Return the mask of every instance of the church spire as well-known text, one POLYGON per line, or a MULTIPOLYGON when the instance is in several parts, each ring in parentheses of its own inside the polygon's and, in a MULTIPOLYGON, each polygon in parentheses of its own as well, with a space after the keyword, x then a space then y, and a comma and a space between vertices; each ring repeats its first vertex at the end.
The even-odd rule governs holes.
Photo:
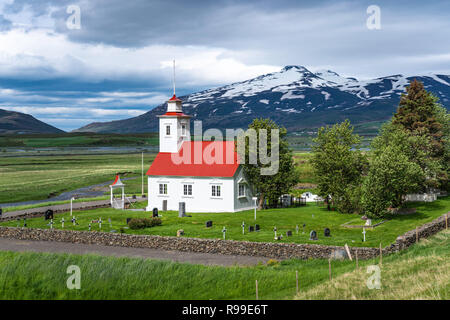
POLYGON ((175 112, 182 113, 182 101, 176 97, 176 93, 175 74, 175 60, 173 60, 173 94, 172 98, 169 99, 168 103, 167 112, 175 112))
POLYGON ((176 80, 175 75, 175 58, 173 61, 173 95, 175 98, 176 94, 176 83, 175 78, 176 80))

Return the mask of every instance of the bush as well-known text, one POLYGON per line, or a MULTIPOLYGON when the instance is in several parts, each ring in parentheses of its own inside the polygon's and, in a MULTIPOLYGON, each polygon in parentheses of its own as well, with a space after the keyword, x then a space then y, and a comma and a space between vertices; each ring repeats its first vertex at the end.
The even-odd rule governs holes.
POLYGON ((132 218, 129 222, 128 224, 130 229, 136 230, 139 229, 143 229, 161 225, 162 223, 161 219, 156 217, 150 219, 148 218, 132 218))
POLYGON ((270 266, 277 266, 279 263, 279 261, 275 259, 270 259, 267 261, 267 265, 270 266))

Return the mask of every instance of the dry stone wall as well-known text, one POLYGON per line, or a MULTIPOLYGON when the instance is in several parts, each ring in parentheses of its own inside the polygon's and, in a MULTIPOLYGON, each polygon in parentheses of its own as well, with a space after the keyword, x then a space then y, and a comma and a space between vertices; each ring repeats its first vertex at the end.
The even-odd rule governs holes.
MULTIPOLYGON (((282 259, 295 258, 303 259, 314 258, 329 258, 336 255, 336 252, 342 252, 343 247, 322 245, 306 244, 272 243, 209 239, 144 235, 135 235, 101 232, 75 231, 51 229, 16 228, 11 227, 0 227, 0 237, 27 240, 54 241, 74 243, 143 248, 149 248, 189 252, 212 253, 230 255, 243 255, 282 259)), ((383 249, 383 255, 405 249, 416 242, 416 230, 412 230, 398 237, 395 243, 383 249)), ((431 222, 424 225, 417 229, 419 239, 431 236, 446 227, 445 214, 431 222)), ((379 248, 351 247, 350 250, 353 257, 358 250, 358 258, 363 259, 373 258, 379 255, 379 248)))

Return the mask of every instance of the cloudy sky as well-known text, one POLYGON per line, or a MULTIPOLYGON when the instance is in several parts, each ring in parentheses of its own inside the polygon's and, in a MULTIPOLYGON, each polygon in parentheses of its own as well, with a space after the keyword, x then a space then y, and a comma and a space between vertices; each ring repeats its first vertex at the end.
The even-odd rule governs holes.
POLYGON ((172 59, 177 60, 177 94, 181 95, 200 90, 250 78, 281 69, 284 65, 302 65, 313 71, 326 68, 345 76, 352 76, 363 79, 402 73, 414 75, 435 72, 450 74, 450 1, 376 1, 312 1, 293 0, 259 1, 207 0, 203 1, 145 0, 0 0, 0 108, 28 113, 63 130, 71 130, 94 121, 106 121, 131 117, 141 114, 164 102, 172 93, 172 59), (369 5, 378 5, 381 11, 380 29, 368 29, 366 22, 370 15, 366 12, 369 5), (74 29, 78 19, 73 19, 72 5, 80 7, 80 29, 74 29))

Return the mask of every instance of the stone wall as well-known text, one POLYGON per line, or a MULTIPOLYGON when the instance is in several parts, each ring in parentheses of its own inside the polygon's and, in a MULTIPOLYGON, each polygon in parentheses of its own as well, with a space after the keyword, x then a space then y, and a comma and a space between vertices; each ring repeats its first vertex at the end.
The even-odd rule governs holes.
MULTIPOLYGON (((343 247, 308 244, 272 243, 225 240, 159 236, 122 234, 102 232, 74 231, 67 230, 0 227, 0 237, 27 240, 39 240, 89 244, 96 244, 113 246, 160 249, 165 250, 174 250, 188 252, 211 253, 230 255, 243 255, 282 259, 293 258, 305 259, 312 258, 328 258, 332 256, 336 256, 336 252, 342 252, 343 247)), ((395 252, 406 248, 416 242, 416 230, 412 230, 397 238, 395 243, 383 249, 383 254, 395 252)), ((445 214, 433 221, 418 228, 419 239, 428 237, 445 228, 445 214)), ((373 258, 379 255, 379 248, 352 247, 350 250, 353 257, 358 250, 358 258, 363 259, 373 258)))

